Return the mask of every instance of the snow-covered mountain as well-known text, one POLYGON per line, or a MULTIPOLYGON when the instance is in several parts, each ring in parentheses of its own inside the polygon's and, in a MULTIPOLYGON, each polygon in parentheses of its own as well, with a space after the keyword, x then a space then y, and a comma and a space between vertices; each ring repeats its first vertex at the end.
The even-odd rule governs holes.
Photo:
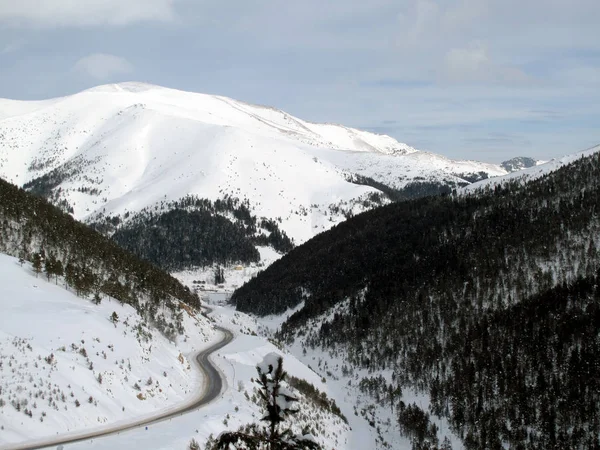
POLYGON ((34 181, 37 189, 56 202, 64 200, 71 206, 76 219, 91 221, 99 215, 122 215, 155 205, 162 201, 175 201, 189 194, 213 200, 227 195, 249 200, 257 217, 281 218, 281 227, 297 244, 345 219, 343 212, 330 210, 331 205, 346 205, 346 211, 357 212, 369 206, 360 206, 362 199, 378 189, 349 182, 349 174, 360 174, 399 189, 412 181, 466 184, 465 175, 483 172, 490 176, 506 174, 501 166, 470 161, 453 161, 435 154, 419 151, 390 137, 336 125, 309 123, 276 109, 248 104, 223 97, 185 92, 139 83, 123 83, 97 87, 71 96, 36 102, 0 100, 0 176, 21 186, 34 181))
POLYGON ((512 171, 506 175, 487 179, 476 182, 464 187, 461 192, 471 193, 490 188, 510 182, 516 182, 525 183, 542 177, 580 159, 594 154, 600 152, 600 144, 582 151, 564 156, 560 158, 556 158, 544 163, 540 162, 523 169, 512 171))
POLYGON ((501 163, 501 166, 509 172, 513 172, 521 170, 535 166, 543 163, 546 161, 541 161, 533 159, 534 158, 519 156, 521 157, 516 157, 501 163))

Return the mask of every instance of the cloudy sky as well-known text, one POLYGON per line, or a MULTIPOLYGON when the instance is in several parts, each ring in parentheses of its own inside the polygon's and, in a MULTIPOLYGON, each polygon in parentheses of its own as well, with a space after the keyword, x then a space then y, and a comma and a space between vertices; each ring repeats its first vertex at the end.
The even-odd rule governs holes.
POLYGON ((302 0, 297 2, 261 0, 0 0, 0 98, 36 99, 67 95, 95 85, 128 80, 143 81, 179 89, 224 95, 249 102, 275 106, 307 120, 333 122, 384 133, 416 147, 459 158, 499 161, 521 154, 547 159, 600 144, 600 0, 302 0))

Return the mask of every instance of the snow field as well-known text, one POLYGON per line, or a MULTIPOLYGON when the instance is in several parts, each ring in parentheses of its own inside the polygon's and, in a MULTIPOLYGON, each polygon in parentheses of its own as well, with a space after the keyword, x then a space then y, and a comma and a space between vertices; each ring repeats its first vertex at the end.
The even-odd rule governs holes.
MULTIPOLYGON (((235 336, 233 342, 214 354, 211 358, 227 378, 227 386, 221 397, 209 405, 198 410, 167 421, 136 429, 98 439, 72 444, 68 448, 103 450, 142 448, 157 450, 185 449, 193 438, 203 447, 209 436, 216 436, 226 430, 234 430, 244 424, 260 421, 263 411, 257 403, 257 384, 250 381, 257 378, 256 366, 270 353, 276 353, 283 356, 284 368, 289 374, 306 380, 323 392, 330 393, 328 384, 322 383, 321 378, 296 358, 282 351, 262 337, 256 335, 257 325, 256 321, 248 316, 223 307, 211 305, 214 310, 211 314, 217 324, 231 329, 235 336)), ((352 431, 340 418, 315 406, 301 394, 299 405, 301 411, 290 420, 294 431, 299 433, 304 425, 308 425, 325 450, 347 449, 352 431)))
POLYGON ((238 287, 242 285, 282 256, 270 247, 257 246, 260 256, 260 262, 255 264, 226 266, 223 266, 225 282, 219 285, 214 285, 214 266, 200 267, 179 272, 170 273, 183 284, 188 286, 193 290, 197 291, 201 298, 216 292, 229 294, 238 287))
POLYGON ((220 338, 205 317, 193 318, 186 314, 184 321, 188 336, 182 336, 177 344, 170 342, 153 329, 146 327, 134 309, 106 297, 99 306, 78 297, 53 281, 48 282, 42 273, 37 278, 26 263, 21 267, 15 258, 0 254, 0 283, 2 290, 0 297, 0 397, 4 404, 0 409, 0 448, 10 448, 11 444, 69 432, 86 431, 128 421, 176 406, 195 398, 203 382, 202 375, 187 358, 197 350, 220 338), (114 324, 110 319, 115 311, 119 321, 114 324))
MULTIPOLYGON (((235 340, 211 357, 226 377, 225 390, 219 399, 194 412, 148 426, 101 438, 70 444, 69 448, 119 449, 132 448, 167 449, 186 448, 192 437, 202 444, 210 437, 260 419, 263 409, 258 405, 257 384, 251 381, 257 377, 256 367, 266 355, 274 352, 284 356, 284 368, 289 374, 307 381, 332 398, 330 386, 297 359, 258 335, 258 323, 248 316, 216 305, 210 318, 185 316, 186 334, 175 343, 169 342, 154 330, 144 326, 134 309, 106 297, 99 306, 63 288, 62 280, 48 282, 43 274, 36 275, 27 263, 20 266, 17 259, 0 254, 0 286, 3 286, 0 304, 0 396, 0 449, 9 449, 26 442, 39 442, 59 434, 71 435, 124 424, 170 410, 196 398, 204 379, 190 356, 221 338, 212 326, 213 322, 233 330, 235 340), (119 321, 110 321, 114 311, 119 321)), ((305 424, 326 449, 347 449, 352 433, 349 426, 339 417, 300 395, 300 413, 291 418, 294 431, 300 433, 305 424)))

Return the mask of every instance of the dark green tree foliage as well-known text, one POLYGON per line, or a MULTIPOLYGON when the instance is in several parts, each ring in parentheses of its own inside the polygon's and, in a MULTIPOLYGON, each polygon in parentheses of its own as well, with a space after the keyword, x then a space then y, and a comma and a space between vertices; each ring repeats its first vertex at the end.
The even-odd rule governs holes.
MULTIPOLYGON (((420 198, 435 195, 449 194, 453 188, 457 187, 455 183, 451 181, 444 182, 421 180, 412 181, 402 188, 398 189, 389 186, 372 178, 358 174, 346 175, 346 180, 355 184, 369 186, 379 190, 388 198, 394 202, 420 198)), ((465 182, 463 185, 469 184, 465 182)))
POLYGON ((407 406, 401 401, 398 410, 398 421, 402 434, 410 438, 413 444, 413 448, 437 448, 438 443, 437 434, 437 426, 429 420, 429 415, 420 408, 414 403, 407 406))
POLYGON ((257 366, 258 375, 259 395, 266 412, 262 419, 268 425, 264 428, 254 424, 250 424, 235 432, 226 432, 221 434, 215 442, 210 442, 207 448, 211 450, 237 449, 258 450, 318 450, 322 447, 306 434, 298 436, 293 433, 290 428, 282 425, 286 418, 298 412, 292 405, 298 401, 294 394, 282 385, 287 378, 287 374, 283 369, 283 359, 279 356, 275 365, 271 364, 266 367, 257 366))
MULTIPOLYGON (((62 196, 62 190, 59 186, 61 183, 73 176, 80 174, 84 163, 82 158, 77 158, 73 161, 54 169, 42 176, 34 179, 24 184, 23 188, 27 191, 35 195, 43 198, 47 200, 63 211, 72 214, 74 211, 73 207, 62 196)), ((34 165, 30 169, 40 169, 44 167, 34 165)))
POLYGON ((49 281, 52 275, 57 276, 62 276, 62 263, 59 268, 59 262, 56 258, 52 251, 45 260, 44 263, 44 270, 46 274, 48 281, 49 281))
POLYGON ((61 184, 70 174, 59 168, 51 171, 44 175, 28 182, 24 184, 23 188, 31 193, 49 200, 52 196, 53 190, 61 184))
POLYGON ((288 384, 299 391, 321 408, 334 414, 341 418, 346 423, 348 423, 347 419, 343 414, 333 399, 328 399, 326 393, 320 391, 313 385, 305 380, 292 376, 287 378, 288 384))
POLYGON ((224 271, 223 267, 219 266, 216 266, 214 272, 214 282, 216 285, 221 284, 225 282, 224 271))
POLYGON ((466 181, 470 183, 473 183, 489 178, 488 174, 485 172, 482 171, 478 172, 464 173, 456 174, 456 175, 466 181))
POLYGON ((33 254, 32 259, 32 267, 36 274, 36 278, 41 271, 43 262, 41 254, 37 252, 33 254))
POLYGON ((524 445, 535 449, 564 448, 600 448, 600 323, 600 271, 593 276, 582 278, 571 284, 564 284, 502 310, 488 311, 478 318, 469 321, 464 329, 451 329, 443 359, 448 365, 446 371, 437 371, 429 387, 432 401, 432 411, 449 416, 451 423, 469 443, 469 448, 502 448, 501 442, 508 443, 514 448, 524 445))
POLYGON ((263 218, 259 223, 259 227, 267 231, 268 232, 268 236, 260 232, 252 241, 257 245, 270 246, 280 253, 286 253, 293 249, 294 245, 284 232, 279 227, 276 221, 272 219, 267 219, 263 218))
MULTIPOLYGON (((88 296, 93 292, 101 292, 135 307, 153 322, 156 318, 149 313, 153 308, 142 308, 137 298, 143 295, 155 305, 155 312, 159 307, 172 311, 174 318, 180 317, 178 313, 178 305, 180 301, 199 308, 199 298, 174 278, 153 265, 138 258, 47 202, 5 181, 0 178, 0 217, 2 240, 0 251, 34 261, 34 255, 40 251, 38 242, 49 253, 43 262, 47 276, 53 275, 57 277, 64 274, 66 283, 82 296, 88 296)), ((180 323, 166 325, 162 331, 169 335, 180 328, 180 323)))
POLYGON ((597 448, 600 422, 598 377, 600 354, 598 277, 600 238, 600 157, 597 153, 525 185, 517 182, 492 188, 481 194, 455 198, 435 197, 397 203, 362 214, 299 246, 235 292, 232 299, 240 310, 263 314, 280 313, 304 300, 305 305, 282 326, 281 339, 292 339, 305 332, 306 323, 328 311, 331 306, 345 302, 329 320, 318 319, 316 331, 303 338, 308 346, 327 348, 345 347, 349 364, 374 370, 394 369, 396 385, 369 388, 383 403, 389 400, 383 393, 407 386, 430 392, 433 413, 448 417, 468 448, 500 448, 504 442, 515 448, 597 448))
POLYGON ((124 225, 118 226, 121 222, 120 218, 108 217, 102 222, 94 224, 94 228, 104 233, 114 232, 112 239, 124 248, 145 259, 167 270, 179 270, 190 267, 259 262, 260 256, 255 245, 268 245, 280 252, 287 252, 293 248, 293 243, 274 221, 266 219, 259 220, 251 213, 249 203, 230 197, 213 201, 190 196, 176 202, 163 203, 152 209, 146 209, 132 216, 124 225))
POLYGON ((117 230, 112 239, 121 246, 142 258, 169 270, 178 270, 192 266, 205 266, 217 262, 223 264, 259 262, 260 256, 250 239, 247 238, 243 225, 235 224, 222 216, 200 211, 173 210, 157 216, 151 216, 144 220, 140 219, 117 230))

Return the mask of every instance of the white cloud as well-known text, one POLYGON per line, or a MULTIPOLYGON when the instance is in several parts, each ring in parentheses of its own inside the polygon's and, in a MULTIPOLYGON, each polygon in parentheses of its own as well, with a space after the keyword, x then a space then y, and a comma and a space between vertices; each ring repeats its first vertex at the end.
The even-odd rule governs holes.
POLYGON ((475 43, 466 48, 454 48, 448 51, 445 56, 443 74, 445 80, 456 83, 482 83, 505 84, 510 85, 531 83, 532 79, 520 69, 507 65, 502 65, 494 63, 491 59, 485 46, 481 43, 475 43))
POLYGON ((159 21, 171 20, 174 16, 173 4, 174 0, 0 0, 0 21, 12 26, 61 27, 62 26, 79 27, 105 25, 124 25, 135 22, 152 20, 159 21))
POLYGON ((134 69, 133 65, 124 58, 109 54, 95 53, 82 58, 73 66, 73 69, 78 72, 83 73, 97 80, 107 80, 116 75, 131 73, 134 69))

